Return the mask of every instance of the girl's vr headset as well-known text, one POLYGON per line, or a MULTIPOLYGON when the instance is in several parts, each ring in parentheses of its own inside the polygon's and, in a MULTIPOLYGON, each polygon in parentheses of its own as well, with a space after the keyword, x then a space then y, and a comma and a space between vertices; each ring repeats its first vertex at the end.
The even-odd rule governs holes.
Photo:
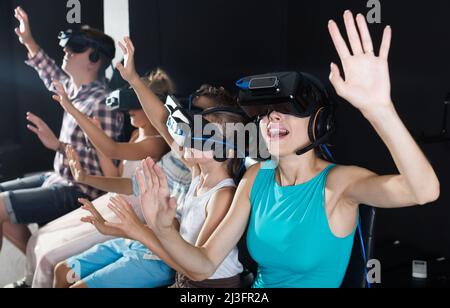
POLYGON ((297 151, 297 155, 302 155, 315 148, 326 144, 334 130, 333 105, 326 89, 317 79, 310 75, 305 73, 289 72, 282 72, 280 73, 272 73, 247 77, 240 80, 235 84, 240 88, 238 103, 247 116, 257 121, 262 116, 268 115, 274 111, 303 118, 311 117, 308 132, 311 143, 310 145, 297 151))
MULTIPOLYGON (((131 88, 128 87, 116 90, 110 93, 106 100, 107 109, 122 112, 128 112, 131 110, 141 110, 142 106, 140 103, 135 91, 131 88)), ((161 101, 165 101, 167 96, 165 95, 154 93, 161 101)))
POLYGON ((95 63, 100 60, 100 54, 102 54, 108 59, 112 61, 115 56, 115 47, 101 42, 91 38, 81 31, 75 31, 71 29, 64 31, 60 32, 58 38, 60 42, 59 45, 63 48, 68 47, 72 52, 77 53, 82 53, 91 48, 94 50, 89 56, 91 62, 95 63))
POLYGON ((243 112, 230 107, 220 107, 207 109, 202 111, 184 107, 175 97, 168 95, 165 106, 169 113, 167 123, 167 127, 170 134, 178 146, 192 149, 196 149, 200 151, 214 151, 214 160, 222 162, 232 157, 228 157, 230 150, 234 150, 236 155, 237 146, 235 142, 229 143, 222 129, 216 124, 211 123, 203 117, 210 114, 216 114, 225 112, 243 115, 243 112))

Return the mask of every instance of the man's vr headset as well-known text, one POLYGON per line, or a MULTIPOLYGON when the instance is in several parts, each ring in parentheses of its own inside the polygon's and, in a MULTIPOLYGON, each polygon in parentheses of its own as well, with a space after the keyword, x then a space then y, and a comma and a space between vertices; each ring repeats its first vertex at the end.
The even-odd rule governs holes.
MULTIPOLYGON (((243 115, 242 111, 229 107, 224 107, 210 108, 203 111, 183 106, 175 97, 168 95, 165 106, 169 113, 167 124, 169 132, 178 146, 194 149, 201 151, 207 151, 212 150, 214 153, 214 160, 221 162, 226 161, 229 157, 229 151, 234 150, 236 156, 237 145, 233 143, 229 143, 219 126, 211 123, 203 117, 210 114, 224 113, 223 112, 243 115)), ((246 157, 244 153, 242 158, 246 157)))
POLYGON ((75 31, 71 29, 64 31, 60 32, 58 38, 60 42, 60 46, 64 48, 66 47, 70 49, 73 53, 82 53, 91 48, 94 50, 89 56, 90 62, 97 63, 100 59, 100 54, 102 54, 108 59, 112 61, 115 56, 115 47, 101 42, 91 38, 81 31, 75 31))
MULTIPOLYGON (((131 110, 138 110, 142 109, 142 107, 137 96, 135 92, 132 88, 127 87, 125 88, 116 90, 110 93, 106 100, 107 109, 122 112, 128 112, 131 110)), ((155 93, 161 101, 165 101, 167 96, 165 95, 155 93)))
POLYGON ((317 79, 310 75, 305 73, 289 72, 280 72, 246 77, 238 81, 236 84, 240 89, 238 102, 243 111, 252 119, 257 120, 262 116, 268 115, 274 111, 303 118, 311 117, 308 132, 311 144, 305 148, 297 151, 297 155, 302 155, 317 147, 325 145, 334 129, 333 105, 325 88, 317 79))

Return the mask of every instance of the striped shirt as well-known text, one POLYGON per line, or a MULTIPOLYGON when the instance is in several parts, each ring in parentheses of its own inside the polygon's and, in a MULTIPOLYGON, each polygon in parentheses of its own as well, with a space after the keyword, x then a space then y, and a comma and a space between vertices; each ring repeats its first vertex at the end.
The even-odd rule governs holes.
MULTIPOLYGON (((73 105, 81 112, 89 117, 96 117, 101 122, 102 128, 106 134, 116 140, 119 138, 123 127, 123 114, 108 110, 104 101, 108 93, 108 90, 105 82, 98 80, 83 86, 76 91, 73 83, 69 77, 56 65, 54 60, 50 59, 46 53, 41 50, 35 57, 25 62, 28 65, 35 69, 46 86, 50 91, 55 92, 52 86, 52 80, 59 80, 64 86, 73 105)), ((72 145, 79 155, 81 164, 87 174, 103 176, 96 150, 73 117, 65 111, 59 139, 61 142, 72 145)), ((67 159, 64 153, 57 153, 54 162, 54 171, 44 184, 43 187, 49 187, 56 184, 60 184, 68 186, 74 186, 83 193, 94 199, 100 196, 102 192, 91 187, 74 182, 67 159)))

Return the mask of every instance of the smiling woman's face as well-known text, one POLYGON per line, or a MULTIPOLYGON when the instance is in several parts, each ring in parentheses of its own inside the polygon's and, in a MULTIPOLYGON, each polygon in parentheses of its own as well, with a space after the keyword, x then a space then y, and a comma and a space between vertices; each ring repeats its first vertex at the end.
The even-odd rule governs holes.
POLYGON ((274 111, 268 116, 261 117, 260 126, 261 132, 269 151, 272 156, 281 158, 282 157, 294 154, 298 149, 303 148, 309 145, 310 141, 308 133, 308 127, 310 118, 301 118, 290 115, 280 113, 274 111))

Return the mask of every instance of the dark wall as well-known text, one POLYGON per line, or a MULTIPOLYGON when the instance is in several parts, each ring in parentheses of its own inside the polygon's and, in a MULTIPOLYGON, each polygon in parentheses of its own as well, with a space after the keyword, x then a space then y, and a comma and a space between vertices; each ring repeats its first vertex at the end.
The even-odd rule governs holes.
MULTIPOLYGON (((14 33, 14 29, 18 24, 14 17, 13 9, 19 5, 23 7, 29 14, 33 34, 36 40, 45 51, 59 63, 62 63, 63 53, 58 45, 57 36, 59 31, 71 27, 66 20, 67 10, 66 5, 67 1, 42 0, 36 1, 29 0, 15 1, 1 1, 0 20, 0 40, 2 44, 0 51, 1 68, 0 73, 0 91, 2 99, 0 106, 0 145, 10 142, 22 144, 22 152, 26 154, 26 159, 23 163, 26 172, 32 172, 52 169, 52 162, 55 154, 43 148, 37 137, 26 129, 25 113, 29 111, 35 113, 46 121, 58 137, 62 119, 62 109, 52 101, 50 93, 46 90, 35 71, 22 63, 26 58, 26 50, 18 41, 14 33)), ((103 29, 103 0, 81 0, 82 14, 82 23, 98 28, 103 29)))
MULTIPOLYGON (((346 8, 367 14, 366 1, 362 0, 331 1, 327 0, 307 1, 286 0, 280 1, 233 0, 223 1, 183 1, 179 0, 149 1, 130 0, 131 34, 137 46, 137 62, 142 71, 160 66, 168 70, 176 81, 180 94, 187 94, 205 82, 221 84, 233 90, 234 81, 244 75, 284 69, 309 71, 327 82, 330 61, 339 61, 327 31, 327 23, 330 18, 336 19, 342 27, 342 14, 346 8)), ((450 2, 443 0, 433 0, 424 5, 406 4, 400 1, 386 1, 382 2, 382 25, 370 25, 375 43, 379 47, 383 27, 388 24, 393 26, 394 34, 390 60, 394 101, 399 112, 406 125, 417 138, 424 132, 437 133, 440 129, 444 98, 450 87, 448 80, 450 45, 450 29, 447 24, 450 2)), ((450 195, 446 188, 450 182, 449 144, 420 144, 437 171, 442 185, 442 196, 438 202, 430 206, 396 210, 379 210, 377 247, 381 260, 387 246, 395 240, 400 240, 404 245, 413 247, 413 254, 430 256, 439 255, 450 255, 450 226, 448 222, 450 195)), ((340 163, 361 165, 381 174, 397 172, 387 149, 369 124, 358 111, 345 102, 340 102, 337 113, 338 131, 334 139, 334 153, 340 163)))

